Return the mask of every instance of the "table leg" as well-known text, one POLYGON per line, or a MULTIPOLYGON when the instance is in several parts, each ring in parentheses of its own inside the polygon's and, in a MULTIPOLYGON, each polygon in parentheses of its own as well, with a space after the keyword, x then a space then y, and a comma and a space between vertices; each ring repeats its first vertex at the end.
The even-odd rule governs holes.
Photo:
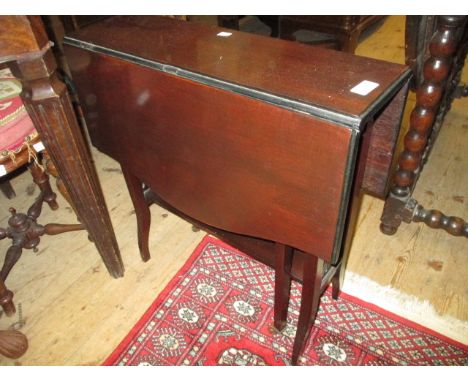
POLYGON ((332 298, 336 300, 338 298, 340 290, 341 278, 342 266, 341 262, 332 278, 332 298))
POLYGON ((81 221, 85 226, 101 256, 110 274, 114 277, 123 277, 124 270, 122 261, 96 171, 91 159, 91 155, 79 126, 65 85, 58 77, 56 71, 56 63, 50 48, 32 55, 26 56, 17 61, 10 64, 13 74, 22 81, 23 91, 21 95, 26 108, 49 154, 57 168, 59 174, 72 200, 81 221))
POLYGON ((302 291, 300 313, 293 348, 292 357, 291 361, 292 365, 296 365, 305 343, 307 341, 310 330, 314 322, 318 309, 321 291, 321 285, 323 269, 323 261, 315 256, 311 255, 305 258, 303 266, 303 286, 302 291))
POLYGON ((149 207, 144 196, 143 183, 130 171, 123 165, 121 167, 135 210, 137 221, 138 239, 138 243, 142 260, 146 262, 150 259, 149 245, 149 232, 151 220, 151 215, 149 207))
POLYGON ((287 322, 287 315, 291 282, 291 271, 293 256, 293 251, 292 247, 280 243, 276 243, 275 248, 275 294, 274 317, 274 325, 276 329, 280 331, 283 330, 287 322))

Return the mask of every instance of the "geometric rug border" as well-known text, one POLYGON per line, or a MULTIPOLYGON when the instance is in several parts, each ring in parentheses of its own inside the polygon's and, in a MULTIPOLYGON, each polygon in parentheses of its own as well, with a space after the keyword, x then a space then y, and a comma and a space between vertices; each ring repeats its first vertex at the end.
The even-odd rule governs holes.
MULTIPOLYGON (((194 250, 183 266, 179 270, 137 322, 130 331, 102 364, 104 366, 112 366, 122 352, 132 341, 137 334, 152 315, 155 310, 166 297, 178 282, 181 275, 187 271, 192 265, 204 247, 209 243, 221 245, 241 255, 242 252, 211 235, 206 235, 194 250)), ((420 332, 425 333, 438 338, 452 345, 463 349, 468 353, 468 346, 464 344, 430 329, 413 321, 407 319, 384 309, 374 304, 370 303, 341 291, 339 296, 343 296, 346 300, 350 301, 381 314, 393 320, 410 327, 420 332)))

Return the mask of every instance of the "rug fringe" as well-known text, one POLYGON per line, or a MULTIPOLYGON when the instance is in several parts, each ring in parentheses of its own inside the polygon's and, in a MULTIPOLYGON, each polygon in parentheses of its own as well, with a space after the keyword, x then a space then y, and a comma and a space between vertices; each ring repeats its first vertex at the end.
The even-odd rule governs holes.
POLYGON ((417 323, 463 344, 468 345, 468 323, 449 315, 439 315, 431 303, 426 300, 421 300, 414 296, 407 294, 396 289, 389 285, 383 286, 368 278, 346 270, 342 288, 343 292, 365 301, 376 305, 395 314, 417 323))

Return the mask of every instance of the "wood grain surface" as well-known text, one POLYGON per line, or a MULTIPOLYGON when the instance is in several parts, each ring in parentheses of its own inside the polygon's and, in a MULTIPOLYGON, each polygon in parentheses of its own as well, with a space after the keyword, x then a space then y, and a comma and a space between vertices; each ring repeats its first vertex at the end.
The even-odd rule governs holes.
POLYGON ((84 71, 76 71, 71 61, 70 65, 80 98, 86 100, 92 95, 96 102, 91 105, 83 105, 85 118, 91 117, 90 134, 92 142, 101 150, 116 159, 137 177, 170 204, 186 214, 209 225, 225 230, 287 244, 331 262, 339 218, 343 216, 341 200, 346 190, 344 181, 351 150, 351 130, 301 113, 294 112, 238 94, 211 87, 138 65, 123 63, 116 58, 95 54, 84 71))
POLYGON ((46 46, 48 42, 48 38, 42 26, 41 20, 39 16, 33 16, 28 20, 22 16, 3 16, 0 23, 0 35, 2 35, 2 39, 0 39, 0 62, 6 61, 22 54, 27 53, 37 53, 46 46))
POLYGON ((343 114, 359 116, 376 100, 381 97, 390 84, 406 71, 405 67, 386 62, 380 62, 376 65, 376 61, 331 50, 296 44, 281 40, 230 30, 231 36, 225 37, 217 36, 223 29, 214 26, 202 25, 161 17, 139 17, 124 16, 105 20, 98 25, 92 26, 70 35, 76 40, 101 46, 144 58, 148 60, 170 65, 243 86, 314 105, 343 114), (351 88, 365 80, 376 82, 380 86, 366 95, 360 95, 350 92, 351 88), (136 32, 139 36, 138 40, 133 38, 136 32), (303 66, 304 62, 311 63, 303 66))

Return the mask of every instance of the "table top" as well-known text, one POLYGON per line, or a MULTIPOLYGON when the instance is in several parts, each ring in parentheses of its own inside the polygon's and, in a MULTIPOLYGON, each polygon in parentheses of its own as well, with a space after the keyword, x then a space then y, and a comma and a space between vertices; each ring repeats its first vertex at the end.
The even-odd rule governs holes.
POLYGON ((291 109, 308 113, 350 127, 360 127, 373 112, 391 98, 404 81, 410 76, 410 71, 405 66, 297 43, 204 25, 158 16, 118 16, 101 21, 65 37, 65 43, 109 55, 232 91, 291 109), (360 83, 363 90, 360 94, 350 91, 360 83), (376 88, 368 87, 369 83, 363 81, 379 84, 376 88))

